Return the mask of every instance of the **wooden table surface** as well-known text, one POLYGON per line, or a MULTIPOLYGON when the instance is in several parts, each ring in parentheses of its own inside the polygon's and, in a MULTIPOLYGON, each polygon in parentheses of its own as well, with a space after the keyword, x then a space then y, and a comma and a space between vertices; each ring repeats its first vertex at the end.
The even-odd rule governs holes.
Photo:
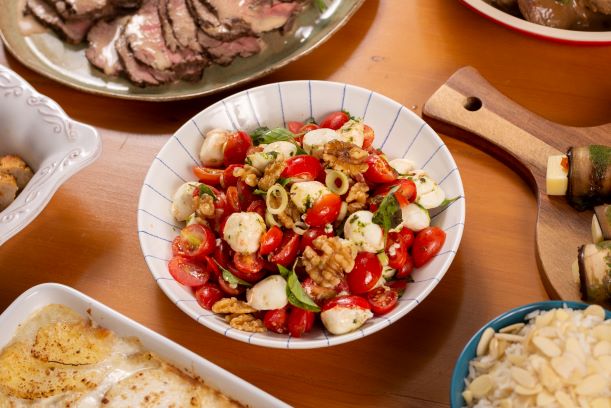
MULTIPOLYGON (((0 247, 0 311, 30 286, 45 282, 59 282, 74 287, 195 352, 292 405, 303 407, 448 407, 449 384, 454 362, 466 342, 481 325, 508 308, 548 298, 539 278, 534 255, 535 200, 524 182, 502 163, 468 145, 442 135, 461 171, 467 199, 467 223, 458 255, 442 281, 421 305, 390 327, 353 343, 309 351, 267 349, 230 340, 200 325, 179 310, 158 288, 143 260, 136 231, 136 207, 142 181, 153 158, 172 133, 189 118, 223 96, 164 104, 138 103, 93 96, 69 89, 29 71, 0 47, 0 62, 15 70, 41 92, 56 100, 71 117, 97 127, 104 143, 101 159, 63 185, 43 212, 31 225, 0 247)), ((494 86, 529 109, 559 123, 582 126, 611 122, 611 48, 561 45, 527 37, 491 23, 453 0, 368 0, 347 26, 317 51, 252 85, 285 80, 308 79, 335 80, 370 88, 420 112, 424 102, 458 67, 474 65, 494 86)))

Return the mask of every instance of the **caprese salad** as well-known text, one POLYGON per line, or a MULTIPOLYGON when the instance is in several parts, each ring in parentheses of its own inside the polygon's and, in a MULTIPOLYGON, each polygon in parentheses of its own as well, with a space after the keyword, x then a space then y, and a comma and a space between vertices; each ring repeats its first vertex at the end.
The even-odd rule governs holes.
POLYGON ((251 132, 212 129, 206 133, 199 156, 202 164, 193 169, 196 181, 185 183, 174 194, 171 211, 175 220, 187 223, 172 243, 173 256, 168 265, 170 274, 181 284, 191 287, 200 306, 223 315, 233 328, 252 332, 269 331, 299 337, 311 330, 318 317, 328 332, 338 335, 354 331, 375 315, 383 315, 394 309, 407 284, 413 270, 426 264, 439 252, 445 241, 445 231, 430 224, 429 210, 449 203, 445 193, 425 171, 416 168, 413 162, 405 158, 391 160, 373 146, 374 130, 360 120, 343 111, 330 113, 321 121, 289 122, 286 128, 259 128, 251 132))

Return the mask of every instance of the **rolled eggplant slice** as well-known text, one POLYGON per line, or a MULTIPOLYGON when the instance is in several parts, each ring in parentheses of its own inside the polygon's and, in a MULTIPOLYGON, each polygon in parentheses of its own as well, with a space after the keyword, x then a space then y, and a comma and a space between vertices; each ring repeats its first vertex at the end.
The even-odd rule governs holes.
POLYGON ((567 154, 569 165, 567 199, 570 205, 580 211, 602 204, 611 202, 611 147, 600 145, 592 145, 583 147, 572 147, 568 150, 567 154))
POLYGON ((595 207, 594 212, 592 223, 592 228, 593 242, 596 243, 606 240, 611 240, 611 204, 606 204, 595 207))
POLYGON ((597 244, 589 244, 579 247, 578 258, 580 288, 583 300, 598 303, 611 302, 611 241, 604 241, 597 244))

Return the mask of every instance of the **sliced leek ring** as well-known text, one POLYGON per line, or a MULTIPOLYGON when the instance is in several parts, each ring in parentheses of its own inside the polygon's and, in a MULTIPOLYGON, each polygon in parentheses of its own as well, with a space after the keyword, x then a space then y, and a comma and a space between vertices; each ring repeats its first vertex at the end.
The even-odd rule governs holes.
POLYGON ((267 190, 266 201, 267 209, 271 214, 275 215, 283 213, 287 207, 288 203, 288 195, 284 187, 277 183, 267 190), (280 198, 280 204, 275 208, 272 202, 272 198, 280 198))
POLYGON ((281 226, 276 220, 274 216, 267 210, 266 209, 265 217, 266 225, 267 223, 268 227, 272 227, 274 226, 281 227, 281 226))
POLYGON ((335 194, 342 195, 348 192, 349 186, 349 180, 347 176, 342 172, 335 170, 326 170, 326 174, 325 183, 328 189, 335 194), (341 185, 337 186, 337 180, 340 180, 341 185))
POLYGON ((303 235, 306 231, 308 228, 307 224, 306 223, 302 221, 299 221, 294 224, 293 228, 292 228, 295 233, 299 235, 303 235))

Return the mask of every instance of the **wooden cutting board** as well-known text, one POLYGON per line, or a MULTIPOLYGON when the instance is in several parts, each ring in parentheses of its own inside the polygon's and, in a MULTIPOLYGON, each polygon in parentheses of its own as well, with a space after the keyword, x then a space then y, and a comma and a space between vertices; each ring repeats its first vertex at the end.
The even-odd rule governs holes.
MULTIPOLYGON (((564 126, 549 121, 525 109, 503 95, 492 86, 473 67, 465 67, 456 72, 426 103, 423 109, 423 117, 433 128, 441 133, 457 138, 477 147, 499 159, 516 172, 528 183, 536 196, 538 205, 538 215, 535 229, 536 235, 536 254, 540 275, 550 298, 566 300, 580 300, 579 286, 572 277, 571 266, 577 256, 577 249, 580 245, 591 242, 591 227, 592 211, 579 212, 568 205, 565 198, 545 195, 547 156, 565 153, 569 147, 596 144, 611 145, 611 124, 594 127, 583 128, 564 126)), ((502 230, 497 238, 502 244, 502 230)))

